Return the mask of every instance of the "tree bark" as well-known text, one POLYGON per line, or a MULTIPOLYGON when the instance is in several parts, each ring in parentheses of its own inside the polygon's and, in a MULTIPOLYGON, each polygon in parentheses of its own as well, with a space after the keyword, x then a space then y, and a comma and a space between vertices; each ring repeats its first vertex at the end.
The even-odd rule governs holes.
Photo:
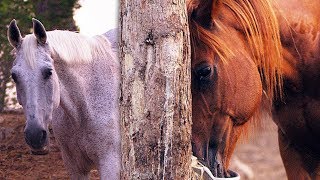
POLYGON ((191 165, 191 127, 192 121, 191 117, 190 62, 190 48, 188 27, 185 0, 121 0, 120 7, 120 54, 122 73, 122 79, 120 101, 122 132, 122 179, 191 179, 192 175, 191 165))

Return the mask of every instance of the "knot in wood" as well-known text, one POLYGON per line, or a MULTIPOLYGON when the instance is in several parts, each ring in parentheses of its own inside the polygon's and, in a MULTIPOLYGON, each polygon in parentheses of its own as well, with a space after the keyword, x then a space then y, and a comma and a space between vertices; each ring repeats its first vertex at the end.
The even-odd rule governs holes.
POLYGON ((146 40, 145 38, 145 42, 147 45, 151 45, 151 46, 155 45, 155 43, 153 33, 151 29, 150 33, 149 31, 146 40))

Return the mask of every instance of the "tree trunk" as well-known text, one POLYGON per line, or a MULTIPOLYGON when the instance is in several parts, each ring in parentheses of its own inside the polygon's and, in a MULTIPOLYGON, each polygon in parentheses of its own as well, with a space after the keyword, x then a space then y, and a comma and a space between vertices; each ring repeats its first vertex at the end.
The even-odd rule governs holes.
POLYGON ((142 0, 121 0, 120 9, 120 26, 121 30, 120 43, 120 54, 122 73, 122 79, 120 100, 122 131, 122 179, 191 179, 192 174, 191 165, 191 125, 192 121, 191 117, 190 64, 190 53, 189 36, 185 0, 156 0, 150 1, 142 0))

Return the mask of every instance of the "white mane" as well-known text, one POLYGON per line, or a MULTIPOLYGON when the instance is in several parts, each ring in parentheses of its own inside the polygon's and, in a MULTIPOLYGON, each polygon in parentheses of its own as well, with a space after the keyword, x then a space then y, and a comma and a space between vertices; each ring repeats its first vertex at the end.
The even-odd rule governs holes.
MULTIPOLYGON (((83 35, 76 33, 68 31, 54 30, 56 31, 47 31, 47 43, 49 44, 50 50, 52 55, 57 56, 62 60, 69 64, 78 63, 86 63, 90 62, 97 57, 105 57, 111 50, 111 46, 109 41, 105 37, 101 35, 93 37, 87 37, 83 35)), ((36 57, 36 53, 38 44, 36 38, 33 34, 29 34, 23 39, 22 46, 23 51, 25 59, 30 66, 33 67, 35 66, 36 57)))

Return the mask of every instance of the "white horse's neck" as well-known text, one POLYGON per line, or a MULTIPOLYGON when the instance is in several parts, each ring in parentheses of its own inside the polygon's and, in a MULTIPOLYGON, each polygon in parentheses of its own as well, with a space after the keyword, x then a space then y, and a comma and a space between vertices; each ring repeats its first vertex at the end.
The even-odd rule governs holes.
POLYGON ((110 56, 95 60, 90 63, 83 64, 67 65, 63 62, 54 64, 59 78, 60 86, 60 105, 66 114, 76 121, 81 122, 95 118, 96 114, 103 114, 107 116, 118 114, 117 104, 110 104, 110 102, 118 102, 119 84, 119 65, 114 59, 114 55, 110 54, 110 56), (115 111, 114 114, 109 111, 111 110, 115 111))

